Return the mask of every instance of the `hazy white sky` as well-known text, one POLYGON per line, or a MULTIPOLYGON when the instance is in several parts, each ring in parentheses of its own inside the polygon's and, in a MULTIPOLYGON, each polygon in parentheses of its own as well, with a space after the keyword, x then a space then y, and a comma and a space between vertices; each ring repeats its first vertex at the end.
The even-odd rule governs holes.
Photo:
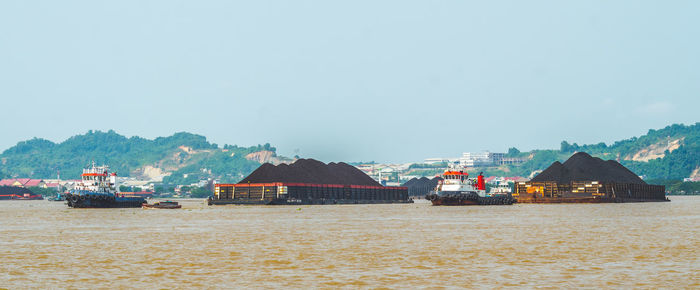
POLYGON ((0 151, 34 136, 58 142, 93 129, 152 138, 183 131, 201 134, 219 144, 249 145, 270 142, 284 155, 298 154, 328 161, 415 161, 430 157, 458 156, 462 151, 557 148, 562 140, 580 143, 609 142, 646 133, 649 128, 660 128, 673 123, 695 123, 700 115, 700 1, 232 1, 5 1, 0 2, 0 97, 3 111, 0 115, 0 151))

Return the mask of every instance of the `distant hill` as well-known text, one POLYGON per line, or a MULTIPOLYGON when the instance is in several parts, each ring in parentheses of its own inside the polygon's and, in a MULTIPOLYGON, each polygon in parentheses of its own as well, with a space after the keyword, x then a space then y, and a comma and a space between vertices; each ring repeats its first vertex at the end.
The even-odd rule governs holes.
MULTIPOLYGON (((468 169, 474 173, 482 172, 487 176, 517 176, 529 178, 533 177, 556 161, 563 162, 573 155, 578 152, 584 152, 604 160, 616 160, 630 170, 646 179, 665 180, 681 180, 685 178, 700 179, 700 122, 691 125, 675 124, 657 130, 651 129, 644 135, 615 142, 609 145, 602 142, 595 144, 580 145, 566 141, 562 141, 558 150, 533 150, 524 153, 513 147, 509 149, 506 157, 524 158, 526 162, 515 165, 504 165, 496 167, 481 167, 468 169)), ((402 173, 407 175, 432 177, 443 172, 447 164, 425 164, 419 163, 412 165, 402 173)))
MULTIPOLYGON (((230 145, 219 146, 209 142, 202 136, 184 132, 151 140, 139 137, 128 138, 111 131, 90 131, 85 134, 74 136, 60 143, 38 138, 20 142, 0 154, 0 178, 15 177, 44 178, 55 178, 59 169, 62 179, 78 179, 83 167, 92 161, 107 164, 121 176, 127 176, 173 184, 191 184, 208 177, 218 178, 222 182, 237 183, 261 164, 268 162, 275 164, 292 162, 291 159, 277 156, 276 149, 268 144, 249 147, 230 145)), ((605 160, 617 160, 635 173, 650 179, 681 179, 689 177, 700 177, 700 123, 689 125, 674 124, 658 130, 650 130, 645 135, 616 142, 610 145, 603 143, 584 145, 563 141, 559 150, 535 150, 523 153, 512 147, 507 156, 527 158, 526 162, 520 165, 482 168, 476 168, 475 172, 482 171, 487 175, 518 176, 527 177, 550 166, 554 161, 563 162, 576 152, 585 152, 605 160)), ((421 169, 420 173, 409 172, 414 175, 433 176, 441 172, 442 168, 421 168, 417 165, 410 167, 409 171, 421 169)))
POLYGON ((529 176, 533 171, 542 170, 555 161, 563 162, 576 152, 585 152, 605 160, 616 160, 637 174, 644 176, 648 179, 681 179, 700 175, 700 122, 690 125, 674 124, 658 130, 651 130, 645 135, 616 142, 610 145, 603 143, 584 145, 573 144, 563 141, 559 150, 535 150, 528 152, 519 152, 515 150, 511 150, 510 156, 524 157, 529 158, 527 162, 518 166, 512 166, 503 168, 512 175, 529 176))
POLYGON ((139 137, 127 138, 111 130, 107 132, 90 131, 85 134, 74 136, 61 143, 55 143, 48 140, 37 138, 21 142, 0 154, 0 177, 56 178, 57 171, 60 170, 62 179, 78 179, 83 167, 94 161, 100 164, 107 164, 121 176, 128 176, 174 184, 187 184, 196 182, 201 178, 213 177, 220 178, 222 182, 237 182, 264 162, 280 162, 285 159, 276 155, 276 149, 268 144, 249 147, 239 147, 235 145, 224 145, 222 149, 216 144, 208 142, 204 136, 183 132, 167 137, 161 137, 151 140, 139 137))

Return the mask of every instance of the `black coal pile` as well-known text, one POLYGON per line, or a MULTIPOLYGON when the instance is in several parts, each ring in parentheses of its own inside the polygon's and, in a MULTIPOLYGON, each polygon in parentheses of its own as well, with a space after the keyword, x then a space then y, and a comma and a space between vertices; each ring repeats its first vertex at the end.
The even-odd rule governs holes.
POLYGON ((7 186, 0 186, 0 195, 16 195, 33 194, 29 189, 21 187, 7 186))
POLYGON ((336 163, 331 162, 327 164, 313 159, 300 159, 291 164, 281 164, 276 166, 268 163, 264 164, 254 171, 248 176, 238 183, 240 184, 251 183, 268 183, 277 182, 300 183, 331 184, 354 185, 381 186, 378 182, 373 179, 360 170, 348 164, 342 162, 336 163))
POLYGON ((640 184, 647 184, 640 177, 619 163, 613 160, 605 161, 599 158, 593 157, 583 151, 575 154, 562 164, 558 160, 530 181, 535 182, 555 181, 560 184, 570 183, 572 181, 593 181, 640 184))
POLYGON ((401 185, 408 188, 408 192, 409 196, 421 196, 429 194, 429 192, 435 189, 438 183, 443 178, 437 177, 432 178, 434 179, 429 179, 426 177, 421 177, 420 179, 416 178, 412 178, 412 179, 401 185))

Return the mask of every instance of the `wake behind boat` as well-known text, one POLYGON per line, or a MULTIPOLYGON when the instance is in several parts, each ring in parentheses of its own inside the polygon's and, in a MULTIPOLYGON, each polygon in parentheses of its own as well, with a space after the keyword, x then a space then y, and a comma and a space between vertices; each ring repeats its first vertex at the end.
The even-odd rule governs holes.
POLYGON ((90 168, 83 169, 82 180, 78 185, 65 196, 68 206, 75 208, 120 208, 139 207, 146 202, 143 197, 124 196, 117 191, 117 187, 116 173, 110 173, 107 165, 95 166, 94 161, 90 168))

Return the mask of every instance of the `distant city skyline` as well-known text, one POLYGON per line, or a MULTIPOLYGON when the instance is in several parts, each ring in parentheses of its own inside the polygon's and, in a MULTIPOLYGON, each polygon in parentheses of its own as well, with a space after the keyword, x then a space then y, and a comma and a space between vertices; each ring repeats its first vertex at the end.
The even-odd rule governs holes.
POLYGON ((562 140, 577 144, 608 143, 637 136, 675 123, 694 124, 700 115, 700 39, 700 2, 694 1, 499 1, 411 1, 293 2, 280 1, 228 2, 121 1, 115 2, 68 1, 50 2, 4 1, 0 5, 0 96, 4 110, 0 117, 0 152, 34 136, 58 142, 90 130, 114 130, 121 135, 154 138, 184 131, 205 136, 211 143, 247 146, 270 143, 284 156, 296 155, 327 161, 407 162, 479 151, 505 152, 511 146, 523 151, 534 149, 557 149, 562 140))

